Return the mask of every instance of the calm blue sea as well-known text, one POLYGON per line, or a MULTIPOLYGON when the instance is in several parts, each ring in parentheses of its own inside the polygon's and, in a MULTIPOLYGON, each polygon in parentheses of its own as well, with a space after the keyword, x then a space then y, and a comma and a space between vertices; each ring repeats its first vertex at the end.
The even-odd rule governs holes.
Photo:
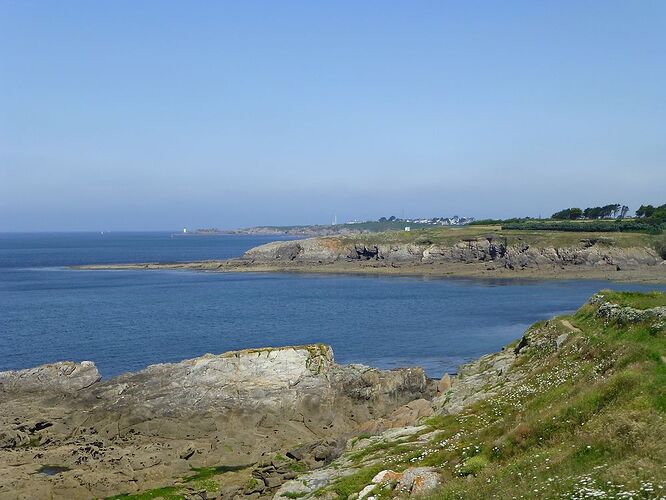
POLYGON ((534 321, 574 310, 595 291, 606 288, 666 290, 662 287, 615 284, 597 281, 517 282, 513 281, 273 274, 223 274, 174 271, 72 271, 63 267, 73 264, 192 260, 238 256, 251 247, 277 239, 273 237, 239 236, 173 237, 168 233, 60 233, 56 234, 0 234, 0 370, 23 368, 59 360, 94 360, 105 378, 155 363, 177 361, 199 355, 249 347, 274 346, 320 342, 332 344, 338 362, 358 362, 382 368, 422 365, 432 377, 455 371, 458 364, 496 350, 516 338, 534 321))

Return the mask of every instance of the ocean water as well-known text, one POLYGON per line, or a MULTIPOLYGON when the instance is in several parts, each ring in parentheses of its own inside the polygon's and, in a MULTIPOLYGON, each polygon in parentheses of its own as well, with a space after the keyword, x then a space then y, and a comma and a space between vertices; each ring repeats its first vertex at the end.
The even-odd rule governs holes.
POLYGON ((278 238, 250 236, 172 236, 168 233, 61 233, 57 234, 0 234, 0 370, 17 369, 60 360, 94 360, 105 378, 153 364, 249 347, 275 346, 322 342, 332 345, 338 362, 358 362, 382 368, 421 365, 432 377, 454 372, 459 364, 497 350, 518 337, 533 322, 576 310, 591 294, 603 288, 645 290, 666 288, 595 281, 525 281, 257 273, 222 274, 180 271, 75 271, 64 267, 75 264, 189 260, 236 257, 252 247, 278 238))

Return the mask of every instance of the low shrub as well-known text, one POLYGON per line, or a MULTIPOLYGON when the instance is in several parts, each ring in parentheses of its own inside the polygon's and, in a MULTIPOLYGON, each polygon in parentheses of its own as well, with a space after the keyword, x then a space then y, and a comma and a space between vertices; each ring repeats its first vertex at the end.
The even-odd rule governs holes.
POLYGON ((471 475, 475 476, 485 468, 488 464, 488 460, 485 456, 481 455, 476 455, 465 460, 458 468, 458 474, 462 476, 466 476, 471 475))

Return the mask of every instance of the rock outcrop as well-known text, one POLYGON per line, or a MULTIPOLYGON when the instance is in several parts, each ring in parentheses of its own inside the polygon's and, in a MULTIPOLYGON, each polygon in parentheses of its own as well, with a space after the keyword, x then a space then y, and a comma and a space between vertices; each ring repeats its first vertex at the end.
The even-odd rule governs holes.
POLYGON ((242 258, 247 261, 267 263, 284 262, 317 263, 331 263, 341 261, 381 261, 387 263, 470 263, 479 262, 492 263, 509 269, 520 268, 533 268, 543 266, 572 266, 609 267, 622 269, 656 265, 664 261, 657 251, 648 247, 617 247, 602 238, 595 239, 583 238, 577 244, 563 247, 543 246, 533 247, 522 241, 509 244, 505 238, 493 235, 483 237, 467 238, 447 245, 435 244, 427 240, 404 243, 387 243, 369 244, 350 239, 324 237, 295 241, 269 243, 249 250, 242 258))
POLYGON ((666 307, 662 306, 644 309, 639 309, 626 306, 621 306, 613 302, 607 301, 603 293, 599 293, 591 298, 590 302, 598 306, 596 317, 603 318, 608 321, 614 321, 623 324, 636 323, 653 320, 657 320, 657 326, 662 327, 666 318, 666 307))
POLYGON ((101 377, 94 363, 89 361, 84 361, 80 363, 66 362, 59 362, 22 370, 0 372, 0 393, 29 393, 33 392, 48 393, 73 393, 89 387, 99 381, 101 377))
MULTIPOLYGON (((409 424, 429 411, 421 402, 401 411, 405 404, 433 395, 435 388, 419 367, 384 371, 360 365, 337 365, 330 347, 323 345, 246 350, 206 356, 172 364, 159 364, 103 382, 93 363, 58 363, 21 371, 0 373, 0 398, 3 410, 0 421, 0 497, 31 490, 38 497, 60 496, 77 497, 105 496, 163 485, 189 473, 191 467, 221 466, 240 468, 263 462, 267 457, 290 452, 309 468, 321 467, 340 454, 348 437, 360 431, 379 432, 391 426, 409 424), (51 476, 36 473, 43 464, 58 472, 51 476)), ((291 470, 269 464, 254 468, 262 473, 264 495, 291 477, 291 470)))

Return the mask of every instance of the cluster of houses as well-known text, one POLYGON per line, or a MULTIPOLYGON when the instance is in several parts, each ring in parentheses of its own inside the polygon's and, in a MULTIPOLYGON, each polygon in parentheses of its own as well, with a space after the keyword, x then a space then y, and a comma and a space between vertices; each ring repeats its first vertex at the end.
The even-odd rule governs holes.
POLYGON ((456 215, 452 217, 417 218, 399 218, 394 216, 388 217, 382 217, 376 221, 362 221, 354 220, 346 222, 346 224, 359 224, 369 222, 396 222, 412 224, 438 225, 445 226, 458 226, 468 224, 475 219, 472 217, 460 217, 456 215))
POLYGON ((450 218, 446 217, 439 217, 428 219, 404 219, 404 222, 411 223, 423 224, 438 225, 448 226, 455 225, 464 225, 474 221, 474 217, 460 217, 456 215, 450 218))

